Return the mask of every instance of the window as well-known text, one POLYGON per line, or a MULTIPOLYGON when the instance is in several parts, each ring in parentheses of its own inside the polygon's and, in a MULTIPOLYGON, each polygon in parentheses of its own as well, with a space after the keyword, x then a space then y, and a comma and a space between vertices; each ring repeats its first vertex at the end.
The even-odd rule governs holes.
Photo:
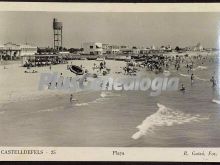
POLYGON ((90 46, 90 49, 93 49, 93 46, 90 46))

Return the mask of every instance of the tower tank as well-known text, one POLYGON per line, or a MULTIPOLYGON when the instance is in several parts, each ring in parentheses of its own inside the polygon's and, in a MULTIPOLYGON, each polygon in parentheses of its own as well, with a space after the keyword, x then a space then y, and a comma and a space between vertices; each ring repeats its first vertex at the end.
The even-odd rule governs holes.
POLYGON ((62 39, 63 41, 62 31, 63 27, 62 22, 58 22, 58 19, 54 18, 53 20, 53 24, 54 38, 54 44, 53 42, 54 46, 54 49, 58 51, 62 51, 62 39))

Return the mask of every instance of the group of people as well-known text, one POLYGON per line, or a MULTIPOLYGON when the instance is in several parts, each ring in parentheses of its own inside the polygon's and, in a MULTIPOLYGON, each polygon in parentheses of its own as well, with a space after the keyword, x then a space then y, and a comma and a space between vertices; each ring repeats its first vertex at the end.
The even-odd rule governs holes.
MULTIPOLYGON (((163 71, 164 69, 168 70, 172 68, 178 72, 186 69, 188 76, 189 74, 191 85, 193 85, 196 77, 193 72, 194 72, 195 68, 193 68, 197 65, 203 65, 206 63, 214 63, 215 61, 214 57, 208 56, 208 53, 207 56, 203 55, 199 55, 191 56, 187 55, 179 56, 181 55, 173 56, 163 56, 165 57, 157 60, 156 61, 156 62, 151 60, 151 61, 146 64, 145 67, 147 66, 148 70, 153 71, 157 70, 159 71, 163 71)), ((210 81, 211 84, 214 89, 217 85, 217 82, 214 75, 212 75, 210 81)), ((186 89, 186 88, 183 83, 181 86, 180 91, 185 91, 186 89)))
MULTIPOLYGON (((174 63, 175 63, 174 68, 178 71, 180 68, 181 64, 187 69, 187 73, 190 74, 190 78, 191 84, 192 85, 194 84, 195 76, 193 72, 195 63, 196 61, 198 65, 202 65, 206 62, 213 63, 214 61, 214 59, 210 58, 212 59, 207 60, 208 58, 208 56, 203 57, 205 56, 197 55, 199 56, 187 57, 177 57, 174 63), (190 73, 191 71, 191 75, 190 73)), ((217 84, 216 80, 214 75, 213 74, 210 80, 211 83, 213 88, 215 88, 217 84)), ((186 89, 184 85, 185 84, 182 84, 180 90, 181 91, 185 91, 186 89)))

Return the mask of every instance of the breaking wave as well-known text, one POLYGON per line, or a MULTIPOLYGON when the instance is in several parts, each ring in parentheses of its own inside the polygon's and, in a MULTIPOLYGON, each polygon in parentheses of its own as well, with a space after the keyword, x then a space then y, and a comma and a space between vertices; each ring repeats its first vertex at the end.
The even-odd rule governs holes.
POLYGON ((180 74, 181 76, 186 77, 190 77, 190 75, 184 74, 180 74))
POLYGON ((107 98, 110 97, 121 96, 119 94, 115 94, 111 92, 103 92, 99 95, 102 97, 96 99, 93 101, 88 102, 84 103, 76 103, 75 106, 88 106, 89 104, 100 103, 110 99, 111 98, 107 98))
POLYGON ((76 103, 75 106, 86 106, 90 103, 76 103))
POLYGON ((220 104, 220 100, 217 100, 213 99, 212 102, 218 104, 220 104))
POLYGON ((145 135, 148 133, 152 133, 155 127, 164 126, 172 126, 176 124, 181 124, 198 121, 205 119, 209 119, 200 117, 200 115, 196 115, 186 114, 180 111, 176 111, 163 105, 158 103, 157 105, 159 109, 158 110, 157 112, 147 117, 141 124, 136 127, 139 131, 132 135, 132 138, 136 140, 145 135))
POLYGON ((103 92, 99 95, 102 97, 114 97, 117 96, 115 97, 120 96, 122 95, 110 92, 103 92))
POLYGON ((197 67, 193 70, 198 70, 196 69, 202 70, 206 70, 207 68, 207 66, 199 66, 197 67))
POLYGON ((163 74, 166 76, 170 76, 171 72, 170 74, 170 71, 166 70, 164 70, 163 74))
POLYGON ((197 76, 194 77, 197 79, 203 81, 210 81, 207 79, 203 79, 197 76))
MULTIPOLYGON (((206 81, 210 81, 208 79, 204 79, 199 77, 195 75, 195 77, 197 80, 206 81)), ((190 75, 184 74, 180 74, 181 76, 186 77, 190 77, 190 75)))
POLYGON ((64 107, 62 106, 53 108, 44 109, 34 112, 30 112, 33 113, 37 113, 50 112, 59 111, 64 109, 64 107))

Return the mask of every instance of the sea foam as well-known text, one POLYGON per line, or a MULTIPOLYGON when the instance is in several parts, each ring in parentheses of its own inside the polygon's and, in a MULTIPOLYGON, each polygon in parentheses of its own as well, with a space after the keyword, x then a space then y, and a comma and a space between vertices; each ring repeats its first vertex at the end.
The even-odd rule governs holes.
POLYGON ((208 79, 204 79, 197 76, 194 77, 197 79, 203 81, 210 81, 208 79))
POLYGON ((186 77, 190 77, 190 75, 184 74, 180 74, 181 76, 186 77))
POLYGON ((109 92, 101 92, 100 96, 103 97, 115 97, 122 96, 120 94, 109 92))
POLYGON ((194 69, 205 70, 207 69, 207 66, 199 66, 194 69))
MULTIPOLYGON (((208 79, 204 79, 199 77, 195 75, 195 79, 203 81, 210 81, 208 79)), ((180 74, 181 76, 186 77, 190 77, 190 75, 184 74, 180 74)))
POLYGON ((212 102, 218 104, 220 104, 220 100, 217 100, 213 99, 212 102))
POLYGON ((136 140, 145 135, 149 133, 152 133, 155 127, 164 126, 172 126, 176 124, 182 124, 194 121, 198 121, 202 119, 209 119, 207 118, 201 118, 200 115, 196 115, 186 114, 180 111, 176 111, 163 105, 158 103, 157 105, 159 109, 158 110, 157 112, 147 117, 141 124, 136 127, 139 131, 132 135, 132 138, 136 140))
POLYGON ((51 112, 63 110, 65 108, 62 106, 59 107, 51 108, 39 110, 40 111, 32 112, 34 113, 38 113, 47 112, 51 112))
POLYGON ((81 103, 76 103, 75 106, 88 106, 89 104, 100 103, 110 99, 111 98, 107 98, 110 97, 121 96, 119 94, 115 94, 111 92, 102 92, 100 95, 101 97, 89 102, 81 103))

